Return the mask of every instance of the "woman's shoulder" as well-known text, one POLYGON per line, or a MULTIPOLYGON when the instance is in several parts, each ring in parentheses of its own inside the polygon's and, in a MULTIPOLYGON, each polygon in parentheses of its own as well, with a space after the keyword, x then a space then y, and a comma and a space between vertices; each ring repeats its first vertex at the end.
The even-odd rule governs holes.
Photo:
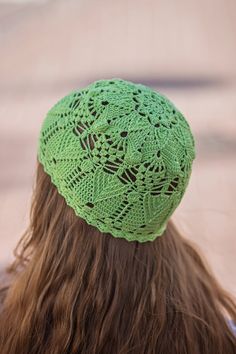
POLYGON ((236 324, 233 320, 229 319, 228 322, 229 326, 236 337, 236 324))
POLYGON ((6 295, 8 289, 10 285, 10 277, 6 270, 2 267, 1 269, 0 267, 0 312, 1 312, 6 295))

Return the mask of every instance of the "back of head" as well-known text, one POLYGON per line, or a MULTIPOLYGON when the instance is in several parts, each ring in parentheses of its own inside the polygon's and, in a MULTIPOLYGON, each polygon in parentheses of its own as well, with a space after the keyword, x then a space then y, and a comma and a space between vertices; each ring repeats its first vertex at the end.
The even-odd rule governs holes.
POLYGON ((147 124, 138 119, 133 107, 127 115, 127 93, 118 100, 100 84, 92 87, 92 93, 85 91, 82 106, 78 109, 81 100, 74 94, 53 108, 42 127, 36 181, 31 210, 31 222, 17 249, 15 262, 10 269, 15 278, 7 294, 0 320, 0 346, 2 354, 45 353, 53 354, 76 353, 103 354, 148 353, 235 354, 235 339, 225 319, 227 315, 236 321, 236 309, 233 300, 219 285, 194 247, 180 235, 170 217, 180 201, 187 186, 191 171, 191 162, 194 158, 192 136, 188 125, 179 113, 175 119, 181 121, 179 130, 167 134, 166 130, 177 129, 168 125, 177 111, 165 115, 167 121, 161 122, 163 112, 155 100, 155 109, 145 101, 153 93, 140 90, 143 97, 134 102, 139 115, 144 111, 146 119, 154 119, 159 108, 159 132, 152 127, 144 140, 138 130, 147 129, 147 124), (131 136, 126 142, 117 139, 117 134, 127 130, 131 136), (84 121, 79 124, 76 117, 91 117, 90 126, 84 121), (118 120, 110 127, 106 126, 108 118, 119 116, 118 120), (95 122, 100 134, 92 135, 95 122), (127 120, 129 129, 122 127, 123 118, 127 120), (182 145, 176 138, 183 130, 182 145), (91 106, 91 98, 95 96, 98 100, 91 106), (63 119, 60 125, 55 124, 59 118, 63 119), (146 171, 141 169, 146 162, 146 171), (148 109, 156 114, 148 114, 148 109), (102 95, 105 89, 106 100, 102 95), (109 144, 109 153, 105 150, 109 144), (169 146, 164 144, 166 138, 169 146), (140 154, 135 155, 136 148, 140 154))

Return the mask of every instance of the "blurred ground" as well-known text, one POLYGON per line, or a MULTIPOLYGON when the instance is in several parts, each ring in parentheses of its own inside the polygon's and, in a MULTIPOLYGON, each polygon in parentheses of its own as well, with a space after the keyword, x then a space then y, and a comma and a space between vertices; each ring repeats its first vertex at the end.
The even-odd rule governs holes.
POLYGON ((236 295, 235 268, 236 241, 235 237, 236 221, 236 163, 236 40, 236 4, 234 0, 182 0, 177 2, 160 0, 135 1, 127 0, 112 1, 106 0, 93 0, 33 1, 0 1, 0 165, 0 193, 1 203, 0 226, 0 268, 12 260, 12 250, 27 224, 28 212, 36 155, 37 141, 40 125, 47 111, 54 103, 71 90, 84 86, 96 79, 118 77, 147 84, 167 95, 186 116, 192 128, 197 144, 197 154, 189 187, 181 204, 174 214, 174 218, 184 234, 193 239, 200 245, 224 286, 236 295))

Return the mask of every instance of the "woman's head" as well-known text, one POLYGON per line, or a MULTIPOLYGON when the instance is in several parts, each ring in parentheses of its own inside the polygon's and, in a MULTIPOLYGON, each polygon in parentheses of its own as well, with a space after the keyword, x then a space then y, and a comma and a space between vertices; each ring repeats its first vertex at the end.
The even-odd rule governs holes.
POLYGON ((88 89, 65 98, 55 105, 49 113, 41 130, 36 180, 31 209, 30 225, 20 241, 16 250, 16 260, 8 270, 16 276, 6 296, 3 312, 0 318, 0 354, 75 354, 79 353, 98 354, 145 354, 159 353, 178 354, 231 354, 235 353, 235 339, 224 318, 228 316, 236 320, 236 310, 234 301, 219 285, 193 246, 179 234, 170 217, 182 198, 189 180, 194 153, 193 137, 186 121, 169 101, 141 85, 135 85, 119 80, 97 82, 88 89))
POLYGON ((11 268, 12 272, 20 268, 20 273, 8 293, 0 322, 2 341, 0 345, 2 354, 63 353, 87 353, 92 354, 115 353, 119 354, 132 353, 187 353, 196 354, 235 353, 235 340, 223 316, 228 315, 236 320, 235 306, 232 300, 221 288, 207 269, 198 253, 179 233, 170 219, 163 235, 152 242, 140 243, 136 241, 130 242, 121 238, 115 238, 109 233, 105 234, 76 215, 73 209, 69 207, 39 163, 31 212, 31 223, 19 246, 16 261, 11 268))

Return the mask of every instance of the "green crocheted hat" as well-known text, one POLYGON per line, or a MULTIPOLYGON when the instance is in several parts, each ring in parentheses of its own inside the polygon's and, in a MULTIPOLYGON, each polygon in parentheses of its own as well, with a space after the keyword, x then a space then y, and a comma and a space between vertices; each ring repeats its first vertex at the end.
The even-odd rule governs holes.
POLYGON ((52 181, 69 206, 73 208, 76 214, 101 231, 131 241, 145 242, 154 240, 158 236, 162 235, 166 228, 168 220, 182 199, 190 178, 193 161, 195 157, 195 143, 189 124, 177 108, 164 96, 145 86, 120 79, 99 80, 80 90, 75 90, 63 98, 50 109, 43 123, 40 134, 38 153, 38 157, 52 181))

